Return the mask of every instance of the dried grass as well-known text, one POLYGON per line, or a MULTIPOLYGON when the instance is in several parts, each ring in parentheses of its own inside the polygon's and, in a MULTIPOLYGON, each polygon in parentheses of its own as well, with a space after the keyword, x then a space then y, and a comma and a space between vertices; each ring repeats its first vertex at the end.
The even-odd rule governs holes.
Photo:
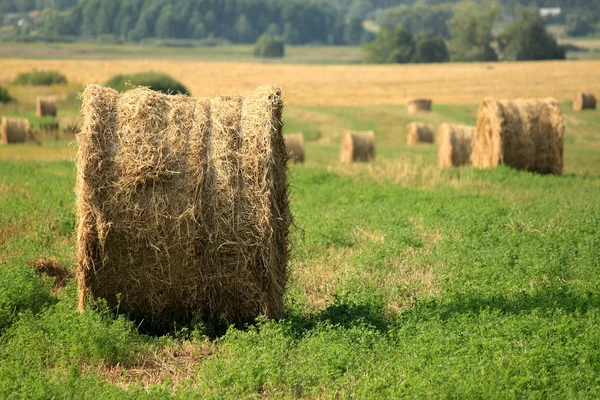
POLYGON ((282 134, 282 93, 278 87, 261 87, 247 97, 225 96, 205 101, 180 95, 168 96, 142 87, 120 94, 111 89, 91 84, 83 93, 83 128, 78 136, 77 229, 79 308, 83 309, 89 296, 104 299, 152 327, 168 327, 175 321, 184 323, 196 316, 218 324, 245 323, 262 314, 276 319, 282 315, 288 253, 288 238, 291 219, 287 197, 285 144, 282 134))
POLYGON ((560 175, 563 169, 564 121, 561 111, 556 100, 552 99, 506 100, 497 101, 491 98, 487 98, 481 103, 478 113, 477 128, 473 144, 472 161, 473 165, 482 168, 493 168, 500 164, 504 164, 517 169, 532 171, 545 174, 550 173, 560 175))
POLYGON ((431 111, 432 101, 431 99, 419 99, 416 98, 407 100, 407 112, 410 114, 415 114, 419 112, 427 112, 431 111))
POLYGON ((291 162, 296 163, 304 163, 305 156, 304 143, 304 136, 301 132, 296 134, 288 134, 284 135, 286 150, 288 154, 288 158, 291 162))
POLYGON ((25 142, 30 135, 31 127, 28 119, 22 118, 10 118, 2 117, 0 128, 0 144, 6 144, 21 143, 25 142))
POLYGON ((46 277, 54 278, 53 289, 56 290, 65 287, 69 280, 74 278, 74 274, 55 259, 51 258, 35 259, 31 264, 31 266, 35 273, 45 281, 46 277))
POLYGON ((413 122, 407 125, 407 145, 414 145, 418 143, 434 143, 434 129, 433 125, 417 122, 413 122))
POLYGON ((369 162, 375 160, 375 136, 373 131, 346 131, 342 137, 341 145, 340 160, 345 163, 356 162, 369 162))
POLYGON ((438 166, 443 167, 456 167, 471 164, 472 143, 475 132, 475 127, 471 126, 445 123, 440 126, 438 133, 438 166))
POLYGON ((589 109, 596 110, 596 98, 593 93, 579 91, 576 95, 573 102, 573 110, 580 111, 585 109, 589 109))
POLYGON ((45 97, 39 96, 36 99, 36 116, 57 116, 57 107, 56 102, 57 100, 55 96, 49 96, 45 97))

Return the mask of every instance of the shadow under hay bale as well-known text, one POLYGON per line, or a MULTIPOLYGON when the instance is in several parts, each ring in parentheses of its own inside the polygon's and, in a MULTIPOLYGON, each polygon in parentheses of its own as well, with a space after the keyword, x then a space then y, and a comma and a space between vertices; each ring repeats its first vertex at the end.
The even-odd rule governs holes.
POLYGON ((55 259, 37 259, 32 262, 31 266, 36 274, 44 279, 46 276, 55 278, 53 285, 53 289, 56 290, 65 287, 70 279, 74 278, 74 274, 66 268, 55 259))
POLYGON ((491 98, 485 98, 479 107, 476 133, 473 141, 472 162, 474 166, 481 168, 492 168, 502 164, 518 169, 546 174, 550 173, 560 175, 563 169, 564 122, 562 113, 556 100, 552 99, 505 100, 497 101, 491 98))
POLYGON ((284 135, 285 143, 286 147, 286 151, 288 155, 288 159, 293 163, 304 163, 305 156, 304 145, 304 136, 301 132, 296 134, 288 134, 284 135))
POLYGON ((434 129, 433 125, 417 122, 413 122, 407 125, 407 145, 414 145, 418 143, 434 143, 434 129))
POLYGON ((587 92, 583 92, 579 91, 576 95, 573 102, 573 110, 578 111, 582 110, 587 109, 595 110, 597 101, 595 96, 591 93, 587 92))
POLYGON ((427 112, 431 111, 432 103, 432 99, 409 99, 407 102, 407 112, 410 114, 414 114, 420 112, 427 112))
POLYGON ((36 97, 36 116, 57 116, 57 111, 56 98, 52 96, 50 97, 36 97))
POLYGON ((345 163, 356 162, 369 162, 375 160, 375 136, 373 131, 346 131, 342 136, 340 157, 340 161, 345 163))
POLYGON ((472 143, 475 132, 475 127, 464 125, 443 123, 438 130, 438 166, 443 167, 457 167, 471 164, 472 143))
POLYGON ((10 118, 2 117, 0 128, 0 144, 24 143, 30 135, 31 129, 29 120, 22 118, 10 118))
POLYGON ((260 315, 278 319, 283 311, 283 296, 287 278, 288 240, 291 218, 287 196, 285 144, 282 133, 282 93, 278 87, 261 87, 246 97, 235 96, 201 100, 181 95, 167 95, 144 88, 133 89, 122 94, 98 85, 89 85, 83 93, 83 126, 78 136, 77 217, 77 233, 79 309, 83 310, 89 298, 104 298, 112 306, 124 311, 142 323, 142 327, 160 332, 172 327, 173 323, 184 324, 198 317, 216 326, 250 322, 260 315))

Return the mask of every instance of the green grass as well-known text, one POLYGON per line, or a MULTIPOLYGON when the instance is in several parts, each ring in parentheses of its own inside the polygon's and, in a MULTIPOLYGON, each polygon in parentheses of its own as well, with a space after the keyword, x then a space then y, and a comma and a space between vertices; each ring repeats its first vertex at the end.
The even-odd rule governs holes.
MULTIPOLYGON (((264 398, 598 398, 600 394, 600 178, 600 118, 598 112, 576 113, 563 106, 568 127, 565 151, 566 167, 564 176, 543 176, 502 167, 492 170, 465 169, 440 171, 435 166, 435 146, 406 147, 404 126, 415 118, 396 106, 361 107, 288 107, 286 130, 307 133, 307 164, 290 167, 291 206, 295 219, 285 317, 279 323, 260 319, 246 330, 230 328, 222 338, 207 340, 202 326, 186 327, 161 338, 144 335, 129 321, 102 306, 79 315, 75 310, 76 290, 74 282, 56 293, 28 267, 36 258, 53 257, 72 269, 75 265, 74 163, 63 159, 66 142, 46 142, 47 161, 10 161, 14 150, 0 147, 0 398, 264 398), (199 350, 184 379, 175 375, 146 388, 134 372, 163 352, 186 346, 199 350), (343 166, 337 162, 340 133, 346 128, 377 130, 378 159, 373 165, 343 166), (129 370, 119 386, 107 378, 116 366, 129 370)), ((437 124, 444 121, 473 123, 477 106, 440 106, 416 118, 437 124)), ((22 159, 37 157, 40 148, 28 145, 17 147, 22 159)), ((183 368, 173 356, 163 359, 165 369, 183 368)))

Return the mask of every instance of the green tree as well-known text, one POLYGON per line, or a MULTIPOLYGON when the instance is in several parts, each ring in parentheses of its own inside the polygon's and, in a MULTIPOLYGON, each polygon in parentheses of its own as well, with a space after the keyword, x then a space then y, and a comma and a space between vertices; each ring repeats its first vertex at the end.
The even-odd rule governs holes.
POLYGON ((239 16, 234 28, 236 36, 236 41, 242 43, 251 43, 255 39, 252 27, 248 19, 245 14, 239 16))
POLYGON ((566 20, 566 31, 567 35, 572 36, 586 36, 594 34, 596 30, 593 19, 590 15, 582 11, 575 11, 568 14, 566 20))
POLYGON ((164 6, 161 11, 156 22, 155 28, 156 36, 160 38, 168 38, 175 37, 176 22, 174 17, 170 6, 164 6))
POLYGON ((413 58, 413 62, 418 63, 440 63, 449 61, 449 55, 447 47, 444 40, 441 36, 432 37, 431 35, 425 33, 418 36, 415 42, 415 52, 413 58))
POLYGON ((374 40, 364 45, 364 49, 365 55, 364 60, 368 63, 408 63, 412 61, 413 56, 415 49, 415 45, 412 34, 403 27, 399 25, 394 31, 384 28, 377 34, 374 40))
POLYGON ((501 7, 496 3, 476 3, 472 1, 456 4, 453 16, 448 22, 450 29, 452 39, 449 44, 450 59, 453 61, 497 61, 498 57, 492 46, 494 38, 492 32, 494 24, 501 14, 501 7))
POLYGON ((516 20, 511 24, 507 25, 498 38, 498 44, 504 60, 534 60, 565 59, 565 49, 559 45, 554 37, 547 31, 545 23, 539 14, 538 9, 534 7, 524 7, 518 6, 516 12, 516 20))
POLYGON ((269 58, 280 58, 284 57, 285 53, 285 47, 283 38, 278 36, 274 36, 267 34, 261 35, 256 44, 254 50, 254 54, 256 57, 269 58))

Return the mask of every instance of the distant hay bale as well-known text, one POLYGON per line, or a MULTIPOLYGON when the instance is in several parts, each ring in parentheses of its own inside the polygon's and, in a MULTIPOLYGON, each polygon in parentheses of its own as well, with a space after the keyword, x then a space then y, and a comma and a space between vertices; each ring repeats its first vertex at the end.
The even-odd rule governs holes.
POLYGON ((137 88, 121 94, 112 89, 90 84, 83 93, 83 127, 78 135, 77 216, 77 278, 79 286, 79 309, 83 311, 88 297, 106 299, 109 305, 125 311, 152 329, 169 329, 174 322, 185 323, 198 316, 219 326, 252 321, 260 314, 276 319, 282 315, 288 253, 288 238, 291 219, 287 196, 285 144, 282 133, 282 93, 278 87, 261 87, 247 97, 233 96, 202 100, 182 95, 167 95, 144 88, 137 88))
POLYGON ((433 125, 416 122, 411 122, 407 127, 407 145, 413 145, 419 143, 434 143, 434 129, 433 125))
POLYGON ((545 174, 549 173, 561 175, 563 167, 564 120, 556 99, 505 100, 497 101, 491 98, 485 98, 479 108, 476 132, 473 143, 472 162, 474 166, 482 168, 493 168, 500 164, 504 164, 517 169, 532 171, 545 174))
POLYGON ((53 96, 48 97, 36 97, 36 116, 56 116, 57 114, 56 98, 53 96))
POLYGON ((284 135, 286 150, 289 160, 294 163, 304 163, 305 154, 304 147, 304 137, 302 133, 298 133, 296 134, 288 134, 284 135))
POLYGON ((578 111, 586 109, 591 109, 596 110, 596 99, 594 94, 587 92, 583 92, 579 91, 576 95, 573 104, 573 110, 578 111))
POLYGON ((373 131, 347 131, 342 135, 340 160, 347 163, 354 162, 369 162, 375 160, 375 136, 373 131))
POLYGON ((438 133, 438 166, 443 167, 457 167, 471 164, 472 143, 475 132, 475 127, 471 126, 444 123, 440 127, 438 133))
POLYGON ((26 141, 30 134, 31 129, 30 125, 29 120, 22 118, 10 118, 2 117, 0 128, 0 144, 5 144, 22 143, 26 141))
POLYGON ((407 102, 407 112, 410 114, 414 114, 418 112, 424 111, 425 112, 431 111, 432 101, 431 99, 409 99, 407 102))

